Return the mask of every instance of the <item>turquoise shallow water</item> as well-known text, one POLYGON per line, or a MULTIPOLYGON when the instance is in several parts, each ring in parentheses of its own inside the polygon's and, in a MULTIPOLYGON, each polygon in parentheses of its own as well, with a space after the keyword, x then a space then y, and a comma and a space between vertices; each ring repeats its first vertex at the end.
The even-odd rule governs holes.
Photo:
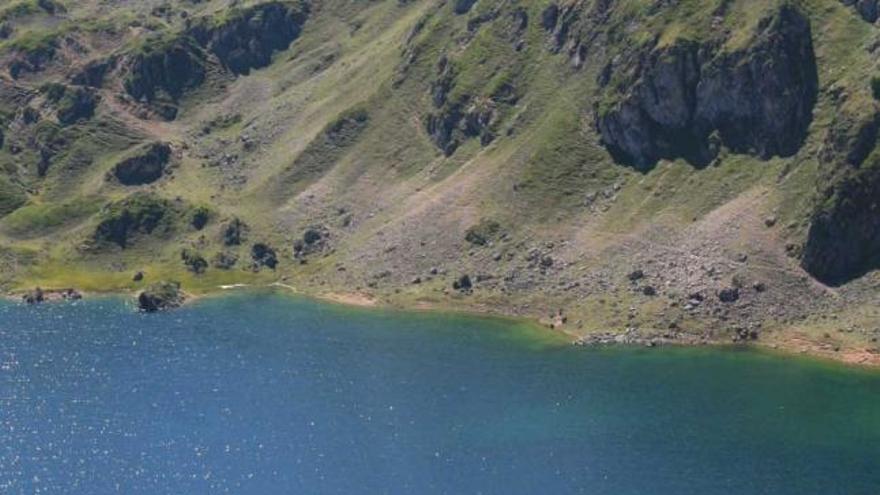
POLYGON ((270 294, 243 294, 203 300, 176 313, 140 315, 119 298, 34 307, 0 303, 0 493, 132 494, 523 493, 650 494, 818 494, 877 495, 880 491, 880 374, 761 353, 716 349, 578 349, 542 338, 536 332, 505 321, 455 316, 356 310, 270 294))

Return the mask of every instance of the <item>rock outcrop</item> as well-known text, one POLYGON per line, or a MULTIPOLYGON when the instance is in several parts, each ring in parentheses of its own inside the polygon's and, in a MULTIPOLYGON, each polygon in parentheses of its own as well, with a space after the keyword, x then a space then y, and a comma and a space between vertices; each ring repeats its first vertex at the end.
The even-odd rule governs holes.
POLYGON ((125 159, 115 165, 112 171, 112 176, 122 184, 128 186, 138 186, 152 183, 160 179, 164 174, 171 157, 172 149, 167 143, 151 143, 143 148, 135 155, 125 159))
POLYGON ((287 49, 292 41, 298 37, 310 11, 306 3, 269 2, 247 8, 237 9, 226 15, 220 24, 209 18, 194 25, 190 30, 191 36, 210 52, 216 55, 223 65, 236 74, 247 74, 253 69, 268 66, 275 52, 287 49))
MULTIPOLYGON (((122 62, 125 75, 124 86, 127 93, 137 100, 151 103, 162 97, 177 102, 185 92, 201 85, 206 78, 205 53, 189 36, 180 36, 169 40, 158 40, 145 43, 141 49, 130 55, 122 62)), ((177 108, 169 104, 160 108, 163 117, 169 119, 176 117, 177 108)))
POLYGON ((57 115, 58 121, 63 125, 70 125, 82 120, 88 120, 94 115, 99 99, 96 93, 91 89, 80 87, 67 88, 63 95, 58 102, 57 115))
POLYGON ((848 111, 840 109, 836 112, 835 118, 827 132, 819 155, 822 162, 826 164, 843 163, 858 167, 864 162, 875 147, 880 129, 880 111, 869 106, 858 109, 863 115, 853 115, 848 111))
POLYGON ((194 45, 188 37, 182 37, 168 42, 145 45, 141 51, 131 56, 127 65, 128 76, 125 81, 125 90, 136 99, 154 100, 161 91, 175 99, 180 98, 185 90, 198 86, 205 79, 204 56, 199 47, 194 45))
POLYGON ((705 165, 714 159, 722 145, 737 153, 744 153, 766 158, 791 155, 799 150, 811 121, 818 88, 816 65, 809 19, 797 9, 786 4, 773 15, 760 21, 753 39, 747 47, 733 51, 725 51, 713 45, 681 41, 637 55, 631 63, 635 65, 634 78, 615 85, 607 99, 596 111, 596 124, 604 143, 615 159, 643 170, 651 168, 660 159, 684 158, 697 165, 705 165))
POLYGON ((185 302, 185 296, 181 289, 179 282, 160 282, 150 286, 138 294, 137 301, 139 310, 144 312, 151 313, 172 309, 179 307, 185 302))
POLYGON ((819 155, 821 170, 818 198, 801 255, 801 266, 818 280, 832 286, 840 285, 880 266, 880 171, 880 158, 875 153, 880 127, 880 110, 875 106, 862 104, 854 99, 855 105, 845 100, 836 111, 835 118, 827 132, 819 155))
MULTIPOLYGON (((221 15, 204 17, 192 22, 187 30, 170 38, 157 38, 146 41, 139 49, 121 60, 125 91, 138 101, 150 103, 153 110, 168 120, 175 119, 177 112, 176 102, 187 92, 201 85, 207 77, 212 54, 228 70, 237 75, 249 73, 251 69, 268 66, 275 52, 286 49, 300 34, 309 14, 309 8, 307 3, 273 1, 245 8, 233 8, 221 15)), ((114 58, 92 64, 73 78, 84 84, 101 86, 106 72, 117 64, 114 58)))
POLYGON ((475 4, 476 4, 477 0, 455 0, 452 2, 453 6, 453 10, 455 14, 460 15, 468 13, 475 4))
POLYGON ((196 274, 203 274, 208 267, 208 263, 200 253, 187 249, 183 249, 181 252, 181 259, 189 271, 196 274))
POLYGON ((173 207, 167 200, 161 199, 149 194, 138 194, 110 205, 102 215, 102 219, 97 226, 92 237, 94 242, 99 245, 106 244, 111 244, 123 249, 128 248, 134 237, 141 235, 149 235, 160 230, 167 230, 171 228, 172 221, 173 207))
POLYGON ((848 167, 842 172, 843 178, 836 181, 822 193, 818 207, 812 218, 801 260, 802 266, 818 280, 832 286, 841 285, 873 269, 880 267, 880 159, 872 155, 860 168, 848 167))
MULTIPOLYGON (((602 45, 596 41, 604 37, 612 10, 615 3, 611 0, 601 0, 590 2, 583 0, 572 0, 559 3, 551 3, 542 12, 541 25, 548 35, 546 44, 549 50, 554 53, 564 53, 568 55, 573 66, 581 67, 587 58, 590 47, 602 45)), ((654 8, 660 8, 664 6, 664 2, 657 2, 654 8)))
POLYGON ((455 71, 451 63, 444 57, 437 63, 438 76, 431 87, 431 97, 435 110, 425 117, 425 130, 433 143, 447 156, 451 156, 465 141, 478 137, 482 146, 490 144, 495 138, 495 129, 500 119, 502 106, 515 104, 517 100, 514 88, 508 84, 499 85, 489 96, 480 96, 460 95, 451 100, 450 95, 455 84, 455 71))
POLYGON ((11 61, 7 64, 9 75, 14 79, 18 79, 30 73, 36 73, 42 71, 51 64, 61 46, 62 40, 56 37, 47 37, 32 46, 15 48, 15 53, 11 61))
POLYGON ((466 140, 479 137, 482 145, 488 145, 495 137, 490 128, 497 116, 496 107, 492 99, 482 99, 478 100, 467 100, 448 105, 439 111, 428 116, 426 122, 426 131, 436 146, 447 156, 452 155, 459 146, 466 140))
POLYGON ((843 4, 854 8, 865 21, 872 23, 876 22, 880 16, 880 1, 876 0, 840 0, 843 4))
POLYGON ((28 304, 39 304, 44 302, 77 301, 82 299, 82 294, 78 291, 72 288, 48 290, 38 287, 23 294, 22 301, 28 304))
POLYGON ((224 246, 230 247, 239 245, 246 240, 249 230, 249 226, 244 222, 235 216, 224 224, 221 229, 221 240, 224 246))
POLYGON ((273 270, 275 269, 278 263, 277 256, 275 250, 265 243, 257 243, 252 246, 251 253, 253 263, 252 267, 254 271, 257 271, 263 267, 267 267, 273 270))

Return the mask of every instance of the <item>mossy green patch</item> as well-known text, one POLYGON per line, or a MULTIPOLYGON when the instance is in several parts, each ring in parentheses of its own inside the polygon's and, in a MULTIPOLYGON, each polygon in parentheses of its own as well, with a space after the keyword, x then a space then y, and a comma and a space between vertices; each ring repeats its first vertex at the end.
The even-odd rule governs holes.
POLYGON ((74 226, 78 224, 97 212, 101 207, 102 199, 93 197, 78 197, 67 202, 57 203, 36 203, 23 206, 7 216, 0 221, 0 232, 11 237, 22 239, 35 238, 46 236, 74 226))

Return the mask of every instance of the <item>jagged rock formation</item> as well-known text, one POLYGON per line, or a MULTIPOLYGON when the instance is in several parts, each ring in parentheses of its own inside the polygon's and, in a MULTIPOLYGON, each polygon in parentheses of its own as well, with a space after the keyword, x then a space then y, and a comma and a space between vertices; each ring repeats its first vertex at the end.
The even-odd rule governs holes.
POLYGON ((500 106, 515 104, 516 98, 514 88, 508 84, 500 85, 491 95, 485 96, 460 95, 451 101, 450 94, 455 84, 455 71, 450 61, 444 56, 437 64, 438 77, 431 85, 431 97, 435 110, 425 117, 425 130, 432 141, 446 156, 452 155, 465 140, 479 137, 482 147, 490 144, 496 137, 494 129, 500 118, 500 106))
POLYGON ((761 20, 754 40, 749 46, 729 53, 711 45, 682 41, 638 55, 633 62, 638 66, 635 79, 612 89, 611 100, 597 110, 596 123, 604 144, 617 160, 642 169, 649 169, 660 159, 681 157, 701 166, 715 158, 722 144, 737 153, 748 153, 765 159, 775 155, 788 156, 798 151, 809 125, 818 87, 817 73, 809 20, 792 6, 785 5, 774 15, 761 20))
POLYGON ((112 174, 121 184, 128 186, 136 186, 153 183, 161 178, 164 174, 171 157, 171 147, 166 143, 153 143, 140 150, 136 155, 125 159, 114 166, 112 174))
MULTIPOLYGON (((590 3, 583 0, 566 1, 561 5, 554 3, 547 6, 542 12, 541 25, 548 35, 546 44, 549 50, 554 53, 564 53, 568 55, 572 64, 576 67, 581 67, 585 62, 591 47, 600 39, 605 36, 610 15, 615 3, 611 0, 600 0, 590 3)), ((665 4, 659 1, 654 8, 662 8, 665 4)))

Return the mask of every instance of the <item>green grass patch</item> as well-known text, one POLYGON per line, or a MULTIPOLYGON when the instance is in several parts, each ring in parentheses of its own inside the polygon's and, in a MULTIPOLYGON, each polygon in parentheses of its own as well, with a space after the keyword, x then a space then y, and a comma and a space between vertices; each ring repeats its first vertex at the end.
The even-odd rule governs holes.
POLYGON ((10 182, 6 177, 0 176, 0 218, 1 218, 13 212, 20 207, 27 201, 27 197, 23 190, 18 186, 10 182))
POLYGON ((102 202, 101 198, 87 197, 76 197, 67 202, 57 203, 44 203, 30 204, 17 209, 0 221, 0 231, 11 237, 24 239, 47 236, 77 225, 95 213, 100 209, 102 202))

